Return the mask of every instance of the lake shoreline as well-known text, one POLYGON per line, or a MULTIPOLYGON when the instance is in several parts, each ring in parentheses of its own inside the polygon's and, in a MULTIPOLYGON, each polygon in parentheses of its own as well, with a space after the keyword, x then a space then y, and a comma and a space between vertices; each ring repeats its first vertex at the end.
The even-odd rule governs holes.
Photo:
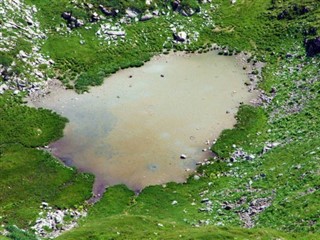
MULTIPOLYGON (((43 94, 39 94, 34 96, 29 97, 29 101, 34 103, 38 103, 42 101, 47 97, 57 94, 61 91, 66 91, 65 87, 63 86, 61 82, 57 80, 53 80, 47 84, 47 88, 46 89, 47 93, 43 94)), ((235 56, 229 56, 236 58, 237 63, 249 76, 253 68, 257 67, 252 65, 254 64, 248 63, 247 59, 250 58, 250 54, 248 54, 242 52, 242 53, 238 54, 235 56)), ((159 61, 164 59, 168 57, 174 57, 178 56, 180 57, 189 58, 195 55, 200 55, 204 53, 195 53, 193 54, 181 52, 172 52, 169 54, 162 54, 154 56, 150 61, 159 61)), ((94 194, 93 198, 88 201, 91 202, 96 202, 102 195, 105 190, 105 187, 101 187, 102 185, 106 186, 107 185, 96 177, 96 181, 93 187, 93 194, 94 194)), ((249 92, 257 90, 257 84, 258 78, 254 78, 251 82, 250 86, 247 85, 247 89, 249 92)), ((121 72, 126 71, 128 78, 132 77, 132 74, 136 68, 126 69, 118 71, 115 75, 121 72)), ((249 104, 257 105, 258 98, 253 98, 249 104)), ((53 149, 50 147, 46 147, 45 149, 53 154, 53 149)), ((71 165, 67 163, 58 158, 62 163, 66 165, 71 165)), ((261 72, 261 68, 264 64, 260 64, 259 74, 261 72)), ((143 189, 136 189, 135 192, 138 193, 143 189)), ((77 170, 86 172, 86 170, 81 169, 81 168, 77 170)), ((213 50, 218 54, 220 52, 217 50, 213 50)), ((212 157, 215 155, 211 155, 211 157, 208 155, 207 159, 212 157)), ((68 91, 74 91, 72 90, 67 90, 68 91)), ((196 168, 194 173, 196 173, 196 168)), ((107 79, 111 77, 107 77, 107 79)))

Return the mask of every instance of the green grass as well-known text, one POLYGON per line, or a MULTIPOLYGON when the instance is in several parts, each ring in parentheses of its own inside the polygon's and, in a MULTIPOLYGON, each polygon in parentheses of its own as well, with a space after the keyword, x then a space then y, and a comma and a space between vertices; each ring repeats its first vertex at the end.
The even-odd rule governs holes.
MULTIPOLYGON (((320 57, 306 58, 303 43, 304 38, 315 37, 306 33, 309 28, 319 26, 320 7, 317 1, 291 0, 287 1, 239 0, 232 6, 229 1, 213 1, 219 7, 212 11, 208 5, 204 6, 214 20, 215 26, 202 27, 203 19, 199 16, 192 17, 192 23, 178 14, 124 26, 127 34, 126 41, 108 45, 94 36, 98 26, 92 24, 90 30, 78 29, 69 34, 62 34, 55 29, 64 21, 60 18, 61 11, 74 10, 77 17, 87 18, 89 13, 83 8, 76 9, 67 1, 27 0, 40 8, 37 15, 43 27, 48 29, 48 37, 41 50, 55 60, 55 73, 64 83, 72 85, 80 92, 87 91, 89 86, 102 84, 104 77, 124 68, 141 65, 153 55, 169 49, 195 51, 206 51, 208 44, 215 42, 232 50, 250 51, 256 59, 263 60, 268 64, 263 71, 263 77, 258 84, 269 96, 272 88, 276 88, 276 95, 270 104, 259 107, 243 106, 238 110, 236 127, 224 131, 212 149, 218 156, 209 164, 198 169, 199 181, 191 176, 186 184, 169 183, 164 186, 149 186, 137 195, 123 186, 110 187, 101 200, 89 209, 89 216, 82 220, 79 227, 62 235, 59 239, 292 239, 319 239, 320 229, 319 223, 320 149, 320 135, 318 130, 320 125, 319 73, 320 57), (199 41, 188 46, 171 44, 165 40, 173 35, 168 27, 174 22, 200 32, 199 41), (263 198, 270 198, 271 205, 262 212, 251 218, 256 225, 254 229, 244 229, 238 214, 249 211, 252 201, 263 198), (233 145, 255 155, 254 160, 237 159, 231 163, 228 158, 234 149, 233 145), (279 146, 261 155, 261 151, 268 142, 280 142, 279 146), (311 8, 307 14, 297 13, 293 8, 294 4, 311 8), (286 9, 290 14, 284 20, 276 17, 286 9), (205 197, 211 202, 210 210, 206 210, 205 197), (222 206, 227 203, 235 205, 231 210, 222 206), (294 56, 287 58, 287 52, 294 56), (80 40, 84 40, 86 44, 80 44, 80 40)), ((31 109, 20 105, 20 102, 10 97, 0 97, 0 140, 1 152, 0 159, 1 169, 0 186, 1 198, 0 215, 4 216, 4 224, 17 223, 19 227, 28 227, 28 222, 35 219, 40 201, 48 201, 52 206, 69 207, 81 203, 90 196, 91 177, 63 167, 47 154, 30 147, 42 146, 61 136, 66 120, 49 111, 31 109)), ((2 62, 9 65, 12 56, 5 55, 2 62)), ((109 4, 121 4, 125 8, 129 1, 113 2, 109 4)), ((98 4, 106 1, 91 1, 98 4)))
POLYGON ((41 209, 39 207, 42 201, 46 201, 52 206, 63 208, 68 208, 83 204, 83 202, 91 196, 91 188, 93 181, 93 177, 86 174, 80 174, 74 169, 65 167, 48 153, 32 147, 42 146, 62 136, 62 131, 67 120, 48 110, 31 108, 26 106, 22 106, 19 98, 13 98, 9 93, 0 97, 0 192, 1 192, 0 199, 1 204, 0 208, 1 224, 15 224, 21 227, 27 227, 37 216, 41 209))
POLYGON ((226 227, 222 228, 209 226, 199 228, 195 228, 182 226, 173 222, 162 221, 152 218, 141 216, 136 216, 116 215, 118 216, 106 218, 102 220, 98 220, 90 225, 65 234, 57 239, 138 239, 215 239, 272 239, 276 238, 287 239, 316 239, 311 235, 293 234, 283 233, 268 229, 264 230, 257 229, 251 230, 246 230, 238 228, 234 228, 226 227))
POLYGON ((237 122, 233 129, 228 129, 224 130, 219 137, 218 141, 212 146, 212 150, 222 158, 227 158, 234 150, 233 145, 240 146, 246 151, 250 151, 256 153, 260 151, 264 147, 260 145, 266 139, 265 134, 267 130, 267 116, 263 109, 255 107, 249 106, 241 106, 236 116, 237 122))
POLYGON ((11 143, 19 143, 25 146, 32 147, 47 145, 51 141, 60 138, 63 134, 63 129, 67 121, 68 120, 51 111, 44 109, 36 109, 21 105, 20 102, 7 95, 0 98, 0 145, 11 143))
MULTIPOLYGON (((258 84, 268 93, 274 86, 277 90, 277 94, 272 103, 264 108, 258 107, 242 106, 237 115, 238 122, 233 129, 223 131, 217 142, 212 148, 219 156, 208 166, 201 167, 198 171, 201 175, 200 180, 189 179, 187 184, 169 183, 166 187, 158 186, 146 187, 139 196, 133 196, 128 193, 127 200, 118 205, 110 205, 111 209, 104 208, 91 213, 76 231, 63 235, 60 239, 70 239, 81 236, 85 239, 124 239, 129 237, 133 239, 176 239, 181 234, 183 239, 229 239, 252 239, 271 239, 275 237, 286 239, 319 239, 319 205, 318 201, 319 173, 319 134, 317 130, 319 123, 319 114, 318 81, 310 81, 317 74, 318 58, 310 60, 304 57, 303 44, 303 29, 299 25, 314 16, 314 12, 301 16, 297 16, 289 23, 275 19, 274 15, 286 8, 286 4, 278 2, 277 7, 266 1, 239 1, 233 6, 226 1, 219 1, 220 7, 215 14, 216 29, 206 33, 206 39, 234 49, 248 50, 254 53, 256 58, 267 60, 267 66, 263 71, 263 80, 258 84), (251 218, 257 224, 254 230, 238 230, 237 227, 243 226, 237 213, 248 211, 253 200, 270 197, 273 204, 263 212, 251 218), (234 149, 232 145, 242 148, 249 153, 254 153, 256 157, 252 162, 241 159, 231 163, 227 159, 234 149), (267 142, 279 142, 283 144, 263 155, 259 155, 267 142), (232 210, 227 210, 222 207, 222 202, 236 203, 243 198, 247 200, 232 210), (207 197, 212 203, 212 211, 198 211, 206 205, 200 201, 207 197), (302 63, 308 66, 299 71, 290 69, 302 63), (294 103, 300 103, 301 109, 295 112, 291 111, 294 103), (294 53, 295 57, 286 59, 287 52, 294 53), (208 221, 209 226, 192 227, 208 221), (217 228, 213 225, 222 225, 226 228, 217 228), (188 236, 183 232, 179 229, 186 229, 188 236), (312 231, 315 235, 306 235, 312 231), (287 234, 277 231, 292 232, 287 234), (157 223, 163 224, 163 229, 157 223), (118 209, 115 213, 112 209, 118 209), (178 203, 173 205, 174 200, 178 203)), ((110 198, 110 193, 115 199, 118 193, 113 189, 119 189, 115 187, 106 193, 101 203, 110 198)), ((100 209, 101 205, 97 204, 93 209, 100 209)), ((123 193, 118 197, 123 199, 123 193)))
POLYGON ((48 202, 52 206, 63 208, 68 208, 83 204, 86 199, 90 198, 91 194, 92 177, 88 175, 78 173, 73 169, 64 167, 47 153, 33 149, 24 147, 20 145, 11 145, 0 148, 0 167, 1 165, 0 180, 1 199, 0 213, 2 217, 1 222, 3 223, 16 224, 21 227, 26 227, 30 221, 35 219, 41 210, 40 207, 42 201, 48 202))
MULTIPOLYGON (((33 234, 31 233, 20 229, 15 226, 9 226, 5 229, 9 232, 8 237, 9 238, 3 238, 6 239, 23 240, 37 240, 37 237, 33 234)), ((1 236, 0 238, 1 240, 1 236)))

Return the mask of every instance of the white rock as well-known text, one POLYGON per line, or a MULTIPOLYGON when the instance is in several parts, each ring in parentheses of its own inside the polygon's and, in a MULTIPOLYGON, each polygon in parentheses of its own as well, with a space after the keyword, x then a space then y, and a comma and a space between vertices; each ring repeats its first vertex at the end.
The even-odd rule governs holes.
POLYGON ((43 73, 36 69, 34 71, 35 75, 36 75, 40 78, 44 78, 44 77, 43 73))
POLYGON ((142 21, 146 21, 152 19, 153 17, 153 15, 149 13, 148 13, 144 15, 143 15, 140 20, 142 21))
POLYGON ((187 155, 183 154, 181 154, 180 157, 182 159, 186 159, 187 157, 187 155))
POLYGON ((183 31, 181 31, 179 32, 175 34, 174 34, 177 41, 184 42, 187 40, 187 33, 183 31))
POLYGON ((173 202, 172 200, 172 203, 170 204, 175 205, 178 203, 175 199, 173 202))
POLYGON ((129 9, 125 9, 127 10, 125 11, 127 16, 130 18, 136 18, 138 15, 138 13, 133 10, 129 9))
POLYGON ((125 36, 126 32, 125 34, 125 31, 105 31, 106 34, 110 35, 121 36, 125 36))
POLYGON ((29 56, 22 50, 19 51, 19 56, 23 58, 27 58, 29 56))

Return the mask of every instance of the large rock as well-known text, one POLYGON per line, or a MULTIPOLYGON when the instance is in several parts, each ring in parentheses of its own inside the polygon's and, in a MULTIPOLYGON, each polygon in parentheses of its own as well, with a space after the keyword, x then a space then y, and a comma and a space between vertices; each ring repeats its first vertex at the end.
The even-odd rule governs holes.
POLYGON ((152 19, 153 17, 153 15, 149 13, 146 13, 146 14, 142 16, 140 20, 142 21, 146 21, 152 19))
POLYGON ((99 17, 98 13, 94 12, 91 16, 90 22, 91 21, 92 22, 96 22, 100 20, 100 15, 99 17))
POLYGON ((118 10, 115 10, 111 8, 107 8, 102 5, 99 5, 99 9, 107 16, 116 16, 118 12, 118 10))
POLYGON ((305 46, 307 54, 307 56, 311 57, 315 56, 315 55, 320 53, 320 37, 316 37, 315 39, 309 39, 305 41, 305 46))
POLYGON ((63 12, 61 15, 62 18, 66 20, 69 20, 70 19, 72 15, 71 12, 63 12))
POLYGON ((139 14, 135 11, 131 9, 126 9, 126 13, 127 17, 132 18, 136 18, 138 15, 139 14))
POLYGON ((174 38, 175 40, 180 42, 184 42, 186 41, 188 37, 186 32, 182 31, 181 32, 175 33, 174 34, 174 38))
POLYGON ((2 94, 7 90, 10 88, 5 84, 1 84, 3 85, 0 85, 0 94, 2 94))
POLYGON ((125 36, 126 32, 125 34, 125 31, 122 31, 118 30, 120 31, 107 30, 106 32, 105 30, 105 34, 119 36, 125 36))
POLYGON ((179 11, 181 8, 181 4, 179 0, 176 0, 172 2, 172 5, 173 11, 179 11))

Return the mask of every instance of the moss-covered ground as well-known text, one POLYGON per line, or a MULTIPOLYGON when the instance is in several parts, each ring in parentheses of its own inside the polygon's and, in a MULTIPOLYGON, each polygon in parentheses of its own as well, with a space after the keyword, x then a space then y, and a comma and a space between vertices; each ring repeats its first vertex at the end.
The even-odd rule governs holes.
MULTIPOLYGON (((88 19, 89 10, 81 7, 75 8, 71 1, 26 0, 39 8, 38 17, 43 28, 47 29, 47 38, 41 50, 55 61, 55 72, 62 81, 80 92, 87 91, 89 86, 101 84, 104 77, 122 68, 141 65, 153 55, 170 49, 192 51, 206 51, 208 44, 215 43, 233 50, 252 52, 252 56, 248 61, 262 60, 266 63, 259 86, 271 100, 258 107, 242 106, 237 115, 238 122, 234 129, 224 131, 212 149, 218 156, 198 169, 197 177, 191 176, 186 184, 171 183, 161 186, 149 186, 137 196, 122 185, 109 188, 100 201, 89 209, 88 217, 82 220, 79 227, 62 235, 60 239, 320 239, 320 169, 320 98, 319 73, 320 57, 307 58, 303 43, 305 38, 312 38, 316 33, 310 30, 319 28, 320 2, 309 0, 270 1, 266 0, 238 0, 235 4, 222 0, 212 1, 214 8, 208 4, 200 5, 212 19, 212 24, 203 25, 205 21, 201 13, 188 18, 174 13, 144 22, 139 22, 124 26, 127 35, 125 40, 108 44, 95 36, 99 24, 88 23, 89 29, 79 28, 68 33, 57 28, 65 29, 65 24, 60 16, 63 11, 72 10, 77 17, 88 19), (174 44, 166 38, 172 38, 170 25, 176 23, 199 32, 200 37, 190 45, 174 44), (239 149, 253 157, 248 158, 234 155, 239 149), (247 224, 252 224, 252 229, 242 228, 247 224)), ((37 215, 39 204, 44 200, 57 207, 71 207, 82 203, 90 197, 91 177, 62 166, 47 153, 36 149, 61 136, 66 120, 47 110, 35 110, 21 105, 17 97, 5 96, 0 98, 0 175, 0 209, 1 223, 7 226, 16 224, 21 228, 27 228, 37 215)), ((91 1, 97 5, 108 1, 91 1)), ((125 4, 129 1, 109 1, 125 4)))

